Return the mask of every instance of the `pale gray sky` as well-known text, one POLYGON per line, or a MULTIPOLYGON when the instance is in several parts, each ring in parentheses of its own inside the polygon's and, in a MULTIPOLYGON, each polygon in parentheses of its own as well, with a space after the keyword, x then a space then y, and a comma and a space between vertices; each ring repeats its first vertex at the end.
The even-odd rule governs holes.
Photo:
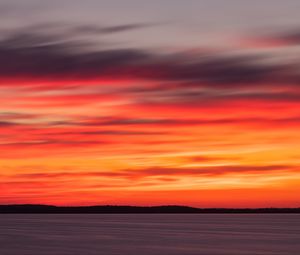
POLYGON ((17 26, 23 26, 27 24, 60 22, 75 25, 120 25, 136 23, 148 23, 154 26, 108 35, 107 41, 117 42, 126 45, 149 47, 181 48, 213 46, 219 44, 230 44, 230 38, 253 32, 287 27, 297 27, 300 23, 299 13, 300 5, 300 0, 254 0, 250 1, 242 0, 119 0, 84 0, 0 0, 0 13, 2 17, 2 27, 17 26))

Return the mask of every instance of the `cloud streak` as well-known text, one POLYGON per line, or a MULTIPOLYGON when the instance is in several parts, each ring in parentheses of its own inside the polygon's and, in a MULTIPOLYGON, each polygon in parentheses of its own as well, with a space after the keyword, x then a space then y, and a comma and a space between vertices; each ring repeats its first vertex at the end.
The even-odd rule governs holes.
POLYGON ((63 179, 98 178, 116 178, 138 181, 144 179, 154 178, 156 179, 176 177, 175 181, 184 177, 214 177, 226 175, 259 175, 263 173, 268 173, 270 174, 278 172, 293 171, 298 171, 300 167, 289 165, 264 165, 260 166, 250 165, 226 165, 222 166, 218 166, 191 168, 172 168, 154 167, 138 169, 124 170, 116 172, 110 171, 98 171, 90 172, 86 171, 82 172, 67 172, 45 173, 39 173, 19 174, 13 177, 19 180, 26 180, 32 178, 38 180, 52 179, 55 180, 63 179))
POLYGON ((238 56, 214 53, 190 56, 186 54, 164 54, 138 49, 126 49, 121 48, 87 51, 75 43, 69 42, 59 36, 40 34, 33 31, 24 32, 13 34, 1 40, 0 45, 1 60, 0 65, 0 77, 4 79, 15 77, 33 79, 89 79, 93 78, 128 79, 140 79, 199 83, 203 86, 208 83, 210 87, 230 86, 237 87, 249 86, 254 84, 283 83, 287 80, 291 82, 299 81, 299 73, 295 70, 295 66, 290 66, 288 71, 288 66, 282 63, 264 64, 262 56, 242 55, 238 56))
MULTIPOLYGON (((108 45, 102 44, 102 39, 153 26, 147 23, 126 23, 109 26, 87 25, 54 27, 38 26, 4 33, 0 39, 0 93, 1 109, 0 116, 1 184, 5 189, 7 198, 25 197, 32 201, 42 201, 42 195, 35 194, 43 187, 45 192, 57 202, 57 194, 88 192, 91 197, 99 197, 101 189, 109 189, 113 194, 126 195, 126 190, 161 192, 165 190, 192 190, 199 187, 207 190, 248 187, 281 187, 290 183, 290 179, 299 177, 299 116, 300 99, 298 57, 290 58, 282 57, 276 53, 254 47, 247 51, 243 48, 231 49, 170 50, 164 48, 148 49, 136 46, 126 47, 119 43, 108 45)), ((198 196, 186 199, 197 200, 198 196)))

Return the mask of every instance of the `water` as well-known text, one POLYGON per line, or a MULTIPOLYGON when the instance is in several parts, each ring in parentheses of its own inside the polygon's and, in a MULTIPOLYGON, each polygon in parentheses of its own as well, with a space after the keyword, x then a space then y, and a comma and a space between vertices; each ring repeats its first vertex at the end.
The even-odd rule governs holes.
POLYGON ((222 214, 214 215, 206 214, 182 215, 178 214, 166 215, 122 215, 0 215, 0 255, 114 255, 296 255, 300 254, 300 215, 292 214, 274 214, 268 215, 250 214, 222 214))

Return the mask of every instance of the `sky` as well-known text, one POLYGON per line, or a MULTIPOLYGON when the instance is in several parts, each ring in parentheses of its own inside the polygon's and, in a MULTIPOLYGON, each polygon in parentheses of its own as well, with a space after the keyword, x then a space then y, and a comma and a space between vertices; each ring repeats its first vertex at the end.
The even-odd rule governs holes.
POLYGON ((107 205, 185 205, 201 207, 300 207, 300 69, 300 18, 298 14, 300 2, 295 0, 278 1, 272 0, 250 1, 180 0, 146 1, 142 0, 110 1, 88 0, 54 0, 50 1, 32 0, 0 0, 0 190, 0 204, 107 205))

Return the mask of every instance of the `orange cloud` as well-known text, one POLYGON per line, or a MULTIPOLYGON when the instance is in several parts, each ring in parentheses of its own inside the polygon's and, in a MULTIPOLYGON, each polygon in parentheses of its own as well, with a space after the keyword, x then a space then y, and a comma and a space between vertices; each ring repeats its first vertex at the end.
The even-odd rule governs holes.
POLYGON ((238 56, 231 53, 209 52, 205 55, 155 52, 138 49, 98 49, 91 52, 83 50, 75 54, 70 44, 44 45, 44 38, 35 37, 26 44, 22 39, 19 44, 2 41, 0 48, 0 99, 1 103, 0 118, 0 184, 2 192, 0 203, 92 204, 183 204, 210 207, 295 206, 298 200, 300 138, 299 134, 300 108, 299 72, 295 63, 287 63, 284 59, 275 63, 259 56, 250 56, 245 53, 238 56))

